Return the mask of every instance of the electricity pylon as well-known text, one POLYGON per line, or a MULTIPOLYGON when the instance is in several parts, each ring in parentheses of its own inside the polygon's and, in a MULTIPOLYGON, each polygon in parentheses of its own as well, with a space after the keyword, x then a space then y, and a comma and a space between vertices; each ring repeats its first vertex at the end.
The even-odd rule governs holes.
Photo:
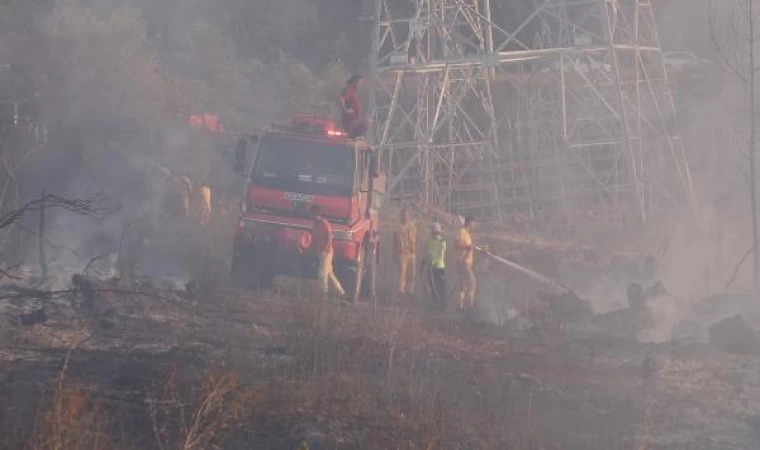
POLYGON ((508 0, 375 0, 370 105, 374 126, 370 137, 390 175, 389 194, 398 201, 422 200, 459 215, 474 214, 486 221, 503 221, 512 214, 561 209, 602 207, 646 219, 651 212, 685 203, 691 200, 692 184, 683 144, 672 128, 675 111, 650 0, 534 0, 534 7, 519 18, 504 13, 508 0))

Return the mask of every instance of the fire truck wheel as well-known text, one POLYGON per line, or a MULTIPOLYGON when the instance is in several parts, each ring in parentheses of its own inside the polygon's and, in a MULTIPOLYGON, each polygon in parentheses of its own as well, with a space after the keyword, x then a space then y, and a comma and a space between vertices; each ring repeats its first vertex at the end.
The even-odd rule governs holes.
POLYGON ((363 272, 364 274, 365 255, 360 252, 360 257, 357 263, 355 270, 347 271, 343 272, 345 278, 341 278, 341 283, 346 291, 346 299, 352 302, 357 302, 361 297, 363 272))
POLYGON ((247 285, 250 280, 250 278, 246 276, 245 269, 245 264, 237 258, 233 258, 231 265, 230 276, 230 283, 232 287, 237 288, 247 288, 247 285))
POLYGON ((255 269, 251 263, 247 261, 238 260, 238 261, 233 260, 231 271, 230 279, 232 287, 242 289, 257 289, 260 287, 259 278, 255 273, 255 269))
POLYGON ((374 298, 376 285, 377 264, 375 258, 365 254, 365 260, 364 275, 361 288, 361 294, 363 299, 370 299, 374 298))

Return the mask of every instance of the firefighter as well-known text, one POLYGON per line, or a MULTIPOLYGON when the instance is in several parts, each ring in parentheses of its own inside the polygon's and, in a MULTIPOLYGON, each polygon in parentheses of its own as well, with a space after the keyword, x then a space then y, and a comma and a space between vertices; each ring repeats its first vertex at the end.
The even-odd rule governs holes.
POLYGON ((475 308, 475 303, 476 281, 473 269, 474 252, 474 248, 471 234, 474 228, 474 220, 473 216, 466 216, 463 225, 459 231, 456 242, 456 247, 459 252, 457 260, 458 281, 458 306, 460 310, 475 308))
POLYGON ((431 290, 433 295, 433 299, 438 307, 445 309, 447 298, 447 291, 445 273, 445 264, 446 242, 442 235, 441 225, 438 223, 434 223, 431 228, 431 236, 427 244, 427 258, 425 262, 429 269, 431 290))
POLYGON ((401 221, 395 233, 395 258, 399 266, 399 279, 398 290, 401 295, 414 294, 415 277, 416 231, 416 227, 410 216, 409 210, 405 207, 401 212, 401 221))
POLYGON ((201 203, 200 208, 201 212, 200 221, 201 225, 205 226, 209 223, 211 219, 212 209, 212 193, 210 185, 203 183, 200 187, 200 197, 201 203))
POLYGON ((312 237, 310 246, 313 252, 317 254, 319 262, 318 271, 318 277, 322 294, 327 295, 331 286, 340 298, 345 297, 345 292, 341 284, 333 272, 333 230, 331 225, 328 220, 321 215, 316 204, 310 208, 310 212, 313 217, 313 226, 312 237))
POLYGON ((358 137, 364 136, 367 130, 367 124, 365 119, 357 90, 363 80, 361 76, 354 74, 348 79, 340 97, 341 115, 342 126, 352 140, 358 137))

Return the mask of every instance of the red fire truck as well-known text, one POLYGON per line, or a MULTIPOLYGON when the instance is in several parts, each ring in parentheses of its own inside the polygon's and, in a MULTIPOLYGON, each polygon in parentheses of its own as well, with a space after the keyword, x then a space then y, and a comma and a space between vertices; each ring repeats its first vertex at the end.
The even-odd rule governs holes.
POLYGON ((232 284, 242 287, 270 288, 276 275, 304 278, 317 278, 317 257, 309 252, 299 252, 299 243, 308 242, 312 223, 308 213, 313 204, 318 205, 320 212, 332 223, 334 231, 334 270, 351 300, 373 296, 379 255, 378 210, 385 191, 385 175, 379 170, 377 156, 363 139, 351 139, 331 121, 311 116, 295 116, 289 124, 266 126, 258 135, 238 140, 235 155, 235 167, 245 178, 245 189, 235 235, 231 274, 232 284))

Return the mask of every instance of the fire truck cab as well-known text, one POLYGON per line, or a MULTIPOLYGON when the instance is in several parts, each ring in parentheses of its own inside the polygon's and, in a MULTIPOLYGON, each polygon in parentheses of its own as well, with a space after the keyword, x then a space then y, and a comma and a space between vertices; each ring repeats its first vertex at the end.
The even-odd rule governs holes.
POLYGON ((238 287, 270 289, 277 274, 299 278, 317 278, 317 256, 310 251, 298 251, 309 239, 313 220, 309 212, 313 205, 317 205, 320 213, 332 223, 334 235, 334 271, 351 300, 374 296, 379 253, 378 212, 385 190, 385 176, 379 169, 377 156, 363 139, 351 139, 330 121, 313 116, 295 116, 289 124, 268 126, 256 135, 238 140, 235 155, 235 169, 245 177, 245 186, 234 241, 231 274, 231 282, 238 287), (248 155, 249 145, 253 151, 248 155))

